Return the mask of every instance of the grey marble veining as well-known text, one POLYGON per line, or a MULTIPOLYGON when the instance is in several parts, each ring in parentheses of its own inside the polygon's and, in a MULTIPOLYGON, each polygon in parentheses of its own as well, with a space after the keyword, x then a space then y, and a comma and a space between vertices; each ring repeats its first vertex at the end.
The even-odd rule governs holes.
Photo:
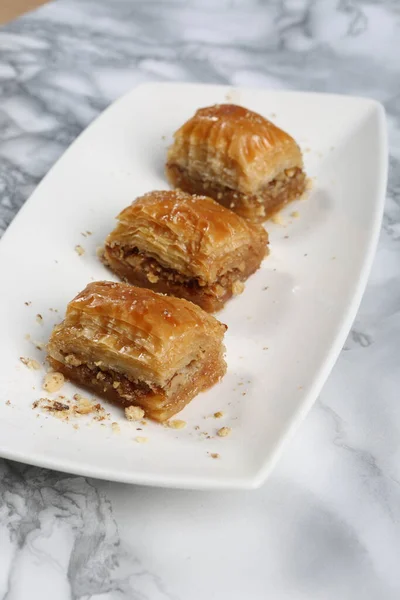
POLYGON ((399 407, 400 273, 400 3, 396 0, 313 0, 129 1, 60 0, 7 25, 0 32, 0 229, 2 233, 27 197, 71 141, 115 98, 143 80, 172 80, 214 82, 259 87, 313 90, 370 96, 384 103, 387 112, 391 150, 389 183, 383 230, 367 292, 341 356, 321 396, 289 446, 267 485, 255 492, 205 493, 140 488, 92 481, 0 460, 0 600, 90 599, 187 600, 213 599, 286 600, 394 600, 400 598, 400 412, 399 407))

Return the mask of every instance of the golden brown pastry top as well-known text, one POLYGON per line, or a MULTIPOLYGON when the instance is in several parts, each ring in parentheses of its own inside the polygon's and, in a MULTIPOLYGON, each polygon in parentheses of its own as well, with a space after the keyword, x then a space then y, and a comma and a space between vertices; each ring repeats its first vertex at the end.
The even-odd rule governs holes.
POLYGON ((104 365, 110 366, 121 372, 136 375, 140 379, 145 379, 163 385, 181 368, 197 358, 201 350, 206 350, 212 344, 220 344, 227 327, 197 306, 188 301, 155 293, 147 289, 134 287, 128 284, 100 281, 91 283, 68 304, 64 321, 54 329, 48 345, 49 354, 58 361, 65 362, 65 352, 84 358, 85 362, 104 360, 104 365))
POLYGON ((303 166, 301 151, 293 138, 264 117, 243 107, 231 104, 219 104, 198 110, 174 135, 175 140, 168 152, 168 163, 188 170, 191 177, 199 176, 203 179, 208 179, 231 188, 237 188, 244 193, 257 193, 280 173, 284 170, 303 166))
POLYGON ((238 259, 240 250, 248 251, 249 246, 261 244, 265 247, 269 238, 262 226, 250 223, 231 211, 225 208, 210 198, 203 196, 192 196, 181 191, 154 191, 140 197, 118 215, 119 225, 106 239, 106 246, 117 245, 130 248, 135 247, 158 260, 164 266, 175 269, 189 277, 199 277, 208 283, 215 281, 220 274, 229 270, 238 259))

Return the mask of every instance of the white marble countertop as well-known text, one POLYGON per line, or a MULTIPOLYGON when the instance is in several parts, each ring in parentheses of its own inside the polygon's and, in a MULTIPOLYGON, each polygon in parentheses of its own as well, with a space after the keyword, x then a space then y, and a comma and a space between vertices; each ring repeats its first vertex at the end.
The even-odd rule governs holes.
POLYGON ((0 33, 0 231, 4 230, 44 174, 81 130, 113 99, 143 80, 165 80, 217 82, 259 87, 313 90, 368 96, 382 101, 387 111, 391 146, 391 169, 384 225, 368 289, 346 345, 320 397, 262 490, 247 492, 196 492, 150 489, 89 480, 0 460, 0 600, 72 599, 209 600, 397 600, 400 596, 400 405, 399 401, 400 287, 400 14, 397 0, 346 2, 335 0, 238 0, 204 1, 60 0, 5 26, 0 33))

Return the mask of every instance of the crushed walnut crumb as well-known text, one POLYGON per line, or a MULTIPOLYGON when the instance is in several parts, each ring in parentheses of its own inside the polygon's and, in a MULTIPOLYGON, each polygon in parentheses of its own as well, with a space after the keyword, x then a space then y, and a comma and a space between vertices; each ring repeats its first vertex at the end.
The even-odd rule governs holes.
POLYGON ((135 440, 136 442, 141 444, 146 443, 148 442, 148 438, 146 437, 141 436, 137 436, 136 438, 135 436, 135 440))
POLYGON ((221 428, 217 431, 217 435, 220 437, 225 437, 231 434, 231 428, 226 426, 221 428))
POLYGON ((45 375, 43 383, 43 389, 50 393, 58 392, 62 387, 64 385, 65 379, 63 374, 58 372, 50 372, 45 375))
POLYGON ((218 412, 215 412, 213 416, 214 416, 214 418, 218 419, 223 417, 224 415, 225 414, 221 411, 216 411, 218 412))
POLYGON ((33 370, 37 370, 41 369, 41 366, 39 362, 34 359, 32 359, 24 357, 20 357, 20 361, 30 369, 33 370))
POLYGON ((74 397, 78 404, 75 408, 75 412, 79 413, 80 414, 88 414, 93 412, 96 410, 96 406, 87 398, 84 397, 79 394, 75 394, 74 397))
POLYGON ((43 324, 43 318, 41 314, 37 314, 36 316, 36 320, 39 324, 43 324))
POLYGON ((119 434, 121 430, 119 424, 117 422, 113 422, 112 421, 111 426, 113 433, 117 433, 119 434))
POLYGON ((187 424, 186 421, 175 419, 177 420, 168 421, 168 427, 175 429, 181 429, 185 428, 187 424))
POLYGON ((138 421, 142 419, 144 415, 145 414, 143 409, 138 406, 129 406, 125 408, 125 414, 126 418, 130 421, 138 421))
POLYGON ((220 457, 221 456, 217 453, 210 453, 211 458, 215 459, 219 459, 220 457))
POLYGON ((153 273, 149 272, 146 275, 149 282, 152 283, 157 283, 159 281, 159 277, 153 273))
POLYGON ((30 301, 26 301, 23 303, 27 306, 29 306, 33 303, 30 301))
POLYGON ((79 256, 83 256, 85 253, 85 252, 84 248, 80 245, 79 244, 75 246, 75 251, 79 256))
POLYGON ((34 341, 33 343, 37 349, 42 351, 45 348, 46 344, 42 342, 34 341))
POLYGON ((277 213, 273 215, 271 219, 273 223, 279 225, 283 225, 283 221, 282 216, 278 213, 277 213))

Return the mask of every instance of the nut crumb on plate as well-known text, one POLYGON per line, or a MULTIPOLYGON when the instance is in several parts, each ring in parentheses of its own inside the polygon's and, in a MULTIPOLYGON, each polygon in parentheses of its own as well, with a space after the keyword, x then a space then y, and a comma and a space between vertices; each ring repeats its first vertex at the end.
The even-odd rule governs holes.
POLYGON ((148 438, 146 437, 139 436, 135 437, 135 439, 136 442, 141 444, 146 443, 148 442, 148 438))
POLYGON ((43 318, 41 314, 37 314, 36 317, 36 321, 40 324, 44 323, 43 322, 43 318))
POLYGON ((299 218, 299 216, 300 216, 298 211, 294 211, 289 215, 294 218, 299 218))
POLYGON ((145 414, 143 409, 138 406, 129 406, 125 408, 125 414, 126 418, 130 421, 138 421, 143 418, 144 414, 145 414))
POLYGON ((177 420, 174 420, 168 421, 168 427, 175 429, 181 429, 185 428, 187 424, 186 421, 175 419, 177 420))
POLYGON ((221 411, 216 411, 218 412, 215 412, 213 416, 214 416, 214 418, 218 419, 223 417, 224 415, 225 414, 221 411))
POLYGON ((24 357, 20 357, 20 361, 30 369, 34 370, 38 370, 41 369, 41 366, 39 362, 34 359, 32 359, 24 357))
POLYGON ((85 251, 83 247, 79 244, 75 246, 75 252, 80 256, 84 255, 85 251))
POLYGON ((283 225, 283 221, 282 217, 279 213, 275 213, 271 218, 272 222, 278 225, 283 225))
POLYGON ((83 397, 78 394, 74 394, 74 398, 78 403, 76 407, 75 406, 75 411, 79 414, 88 414, 96 410, 96 406, 87 398, 83 397))
POLYGON ((62 387, 64 385, 65 379, 63 374, 58 372, 50 372, 45 375, 43 383, 43 389, 50 393, 58 392, 62 387))
POLYGON ((225 437, 231 434, 231 428, 226 426, 221 428, 217 431, 217 435, 220 437, 225 437))
POLYGON ((219 459, 220 457, 221 456, 217 453, 210 453, 211 458, 215 459, 219 459))
POLYGON ((118 423, 116 422, 112 422, 111 425, 112 431, 115 433, 120 433, 120 427, 118 423))

